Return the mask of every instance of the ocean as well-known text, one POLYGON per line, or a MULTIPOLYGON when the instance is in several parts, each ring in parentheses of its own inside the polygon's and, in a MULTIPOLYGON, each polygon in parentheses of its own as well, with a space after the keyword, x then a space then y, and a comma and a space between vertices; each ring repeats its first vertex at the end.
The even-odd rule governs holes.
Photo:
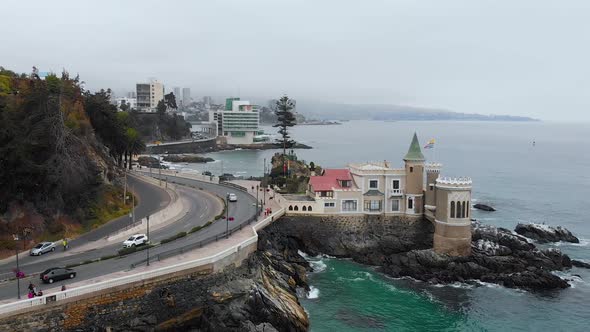
MULTIPOLYGON (((496 207, 496 212, 473 211, 472 216, 483 223, 513 229, 518 222, 531 222, 565 226, 581 239, 581 244, 558 243, 544 247, 557 247, 573 258, 590 262, 590 216, 587 209, 590 200, 590 124, 577 123, 521 122, 463 122, 451 121, 406 122, 351 121, 332 126, 297 126, 293 128, 293 138, 314 148, 310 150, 296 150, 297 158, 329 168, 342 167, 351 162, 388 160, 394 165, 403 166, 403 157, 409 146, 413 133, 417 132, 422 145, 433 137, 436 141, 434 149, 424 151, 426 159, 443 163, 442 176, 470 176, 473 180, 473 200, 496 207)), ((572 287, 565 290, 541 293, 533 293, 486 284, 476 286, 462 284, 434 285, 403 279, 391 279, 369 267, 346 260, 327 257, 308 257, 318 270, 310 275, 311 292, 300 298, 310 317, 311 331, 464 331, 587 331, 590 318, 590 307, 586 304, 590 295, 590 271, 577 268, 561 273, 572 281, 572 287)), ((239 150, 205 154, 217 161, 213 163, 171 166, 196 172, 230 173, 245 176, 261 176, 264 165, 276 151, 239 150)), ((267 133, 276 132, 273 127, 264 128, 267 133)))

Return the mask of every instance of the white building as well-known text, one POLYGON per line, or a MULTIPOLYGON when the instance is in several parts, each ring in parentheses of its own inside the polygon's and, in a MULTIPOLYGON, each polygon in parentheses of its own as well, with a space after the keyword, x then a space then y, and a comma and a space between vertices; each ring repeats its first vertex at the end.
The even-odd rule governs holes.
POLYGON ((135 98, 125 97, 121 97, 119 98, 115 98, 115 103, 119 111, 120 110, 121 110, 120 106, 121 106, 123 102, 124 102, 130 106, 129 109, 136 109, 137 107, 137 99, 135 98))
POLYGON ((155 112, 158 102, 164 99, 164 85, 157 80, 153 80, 148 83, 137 83, 136 85, 137 105, 137 109, 141 111, 150 112, 155 112))
POLYGON ((209 122, 216 123, 217 132, 217 136, 222 138, 226 144, 254 144, 254 138, 257 134, 259 130, 259 119, 258 106, 252 104, 248 101, 243 101, 238 98, 228 98, 226 101, 226 107, 222 110, 213 110, 209 111, 209 122))
POLYGON ((191 102, 192 101, 190 88, 183 88, 182 91, 182 105, 186 107, 186 106, 190 104, 191 102))

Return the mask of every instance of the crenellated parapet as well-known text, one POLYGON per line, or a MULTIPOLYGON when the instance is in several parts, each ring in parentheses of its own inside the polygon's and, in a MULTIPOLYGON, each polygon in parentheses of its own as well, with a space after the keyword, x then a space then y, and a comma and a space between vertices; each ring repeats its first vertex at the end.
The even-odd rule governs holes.
POLYGON ((425 169, 427 173, 440 173, 440 172, 442 168, 442 164, 440 163, 428 163, 426 164, 425 165, 425 169))
POLYGON ((440 177, 436 179, 436 183, 437 187, 448 188, 466 189, 470 189, 472 185, 472 181, 470 177, 440 177))

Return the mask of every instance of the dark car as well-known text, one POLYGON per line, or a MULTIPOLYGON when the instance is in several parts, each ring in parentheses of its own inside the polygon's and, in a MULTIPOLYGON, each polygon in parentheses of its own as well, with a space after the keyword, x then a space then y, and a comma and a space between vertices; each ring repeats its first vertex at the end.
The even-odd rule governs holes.
POLYGON ((55 281, 67 279, 72 279, 76 276, 76 272, 73 269, 55 267, 54 268, 50 268, 46 270, 40 274, 40 279, 45 283, 51 284, 55 281))

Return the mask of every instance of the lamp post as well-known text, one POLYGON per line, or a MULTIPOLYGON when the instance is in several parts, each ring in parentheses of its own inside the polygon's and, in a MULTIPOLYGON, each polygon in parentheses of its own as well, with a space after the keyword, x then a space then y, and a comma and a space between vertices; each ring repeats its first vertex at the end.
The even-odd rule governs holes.
POLYGON ((146 218, 147 224, 147 247, 146 251, 147 259, 147 266, 149 266, 150 265, 149 260, 149 250, 150 246, 149 225, 149 216, 148 214, 146 218))
POLYGON ((15 247, 16 257, 16 268, 17 288, 17 296, 19 300, 21 299, 20 290, 20 270, 19 263, 18 246, 18 242, 19 238, 18 234, 13 234, 13 237, 16 243, 15 247))
POLYGON ((226 238, 230 237, 229 236, 229 216, 228 218, 229 210, 229 192, 226 197, 226 238))
POLYGON ((257 210, 256 212, 258 215, 260 210, 259 205, 259 185, 256 185, 256 202, 257 210))

